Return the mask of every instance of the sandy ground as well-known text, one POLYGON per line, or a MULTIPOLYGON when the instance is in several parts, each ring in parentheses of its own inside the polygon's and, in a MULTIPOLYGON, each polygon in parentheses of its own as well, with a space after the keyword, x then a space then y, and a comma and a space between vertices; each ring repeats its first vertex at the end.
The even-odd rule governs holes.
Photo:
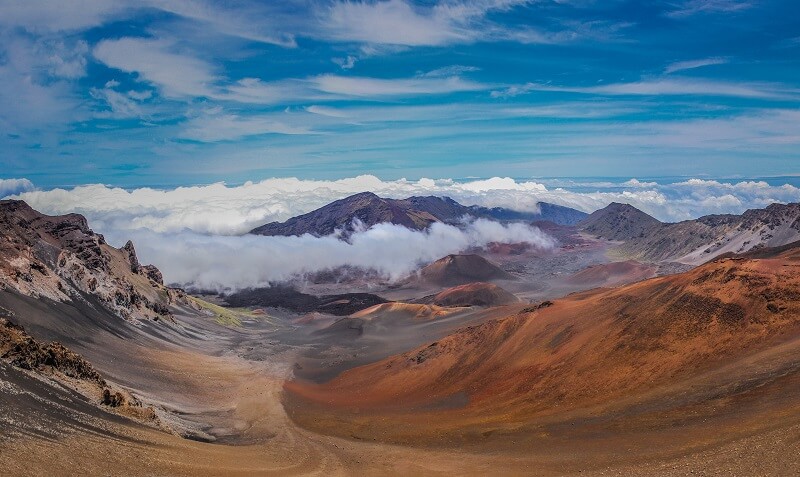
POLYGON ((236 443, 203 443, 180 438, 149 428, 122 422, 107 423, 109 435, 86 430, 76 430, 53 440, 29 436, 0 443, 0 474, 5 475, 200 475, 504 475, 789 475, 788 471, 800 468, 800 425, 792 424, 771 429, 705 448, 701 442, 696 442, 688 452, 645 460, 627 448, 637 446, 635 442, 575 440, 574 444, 560 442, 542 449, 529 448, 476 451, 473 446, 426 449, 367 442, 323 436, 298 428, 287 416, 280 402, 285 371, 272 366, 259 367, 234 357, 214 358, 189 353, 172 357, 169 372, 186 372, 189 381, 204 382, 184 402, 193 404, 198 413, 217 417, 241 433, 236 443), (604 451, 606 459, 591 459, 599 445, 604 451))
MULTIPOLYGON (((107 412, 67 389, 0 365, 0 475, 131 475, 135 476, 274 475, 797 475, 800 471, 800 370, 799 346, 793 341, 760 355, 734 362, 676 386, 619 399, 616 406, 600 406, 530 425, 519 432, 479 439, 411 440, 402 445, 388 443, 390 436, 362 433, 360 438, 338 432, 315 432, 308 429, 325 429, 326 423, 295 421, 291 402, 287 401, 286 382, 299 375, 323 381, 353 366, 372 363, 438 339, 461 327, 475 325, 517 312, 528 303, 490 310, 465 309, 430 320, 394 312, 379 316, 360 316, 322 333, 340 318, 283 316, 270 310, 263 317, 243 316, 243 327, 222 327, 208 317, 178 316, 177 322, 131 326, 93 309, 51 304, 0 292, 0 305, 17 310, 17 320, 39 339, 59 339, 87 357, 102 374, 155 408, 161 421, 175 431, 171 433, 107 412), (741 390, 725 388, 731 375, 751 377, 741 390), (760 381, 760 369, 774 373, 760 381), (698 405, 691 399, 704 396, 698 405)), ((545 257, 544 261, 569 262, 564 274, 549 279, 555 284, 604 252, 590 243, 581 259, 563 253, 545 257)), ((539 292, 529 289, 522 294, 531 299, 555 293, 557 288, 544 282, 549 278, 529 265, 543 283, 539 292)), ((373 426, 392 425, 391 419, 373 426)), ((379 414, 364 419, 382 420, 379 414)))

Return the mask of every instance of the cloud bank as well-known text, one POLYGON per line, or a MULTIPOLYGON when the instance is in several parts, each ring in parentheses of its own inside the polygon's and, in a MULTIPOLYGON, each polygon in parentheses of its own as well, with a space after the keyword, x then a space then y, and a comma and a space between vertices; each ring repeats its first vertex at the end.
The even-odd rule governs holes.
POLYGON ((31 181, 25 178, 18 178, 4 179, 0 178, 0 200, 10 195, 17 194, 34 190, 34 186, 31 181))
POLYGON ((262 285, 344 265, 374 269, 389 280, 397 280, 414 271, 420 265, 448 254, 494 242, 508 243, 527 242, 543 248, 554 246, 551 239, 536 229, 522 224, 505 225, 480 219, 460 228, 437 223, 424 233, 384 223, 353 235, 349 244, 332 237, 267 237, 242 235, 256 226, 302 214, 354 193, 372 191, 383 197, 402 198, 417 195, 449 196, 463 204, 502 207, 523 211, 537 211, 540 200, 591 212, 614 202, 629 203, 663 221, 678 221, 714 213, 740 213, 749 208, 762 208, 774 202, 800 202, 800 189, 790 184, 772 185, 763 181, 728 182, 694 179, 664 184, 633 179, 622 182, 598 181, 593 182, 550 179, 523 181, 500 177, 463 181, 432 179, 386 181, 367 175, 340 180, 324 181, 277 178, 232 187, 221 183, 164 190, 145 188, 128 190, 100 185, 86 185, 68 189, 37 190, 25 179, 0 181, 0 191, 22 192, 16 195, 41 212, 52 215, 76 212, 86 215, 95 231, 105 234, 110 243, 120 246, 132 238, 143 261, 157 265, 169 282, 220 290, 262 285))
POLYGON ((348 243, 333 236, 317 237, 306 235, 298 237, 228 236, 210 236, 187 231, 167 234, 144 230, 123 233, 116 232, 107 237, 114 242, 120 242, 129 236, 134 239, 140 260, 144 263, 155 263, 160 267, 167 282, 220 291, 262 286, 295 278, 304 274, 347 266, 374 270, 387 279, 395 282, 414 272, 418 267, 448 254, 462 251, 472 247, 482 247, 490 243, 527 243, 543 249, 554 247, 555 241, 538 229, 524 224, 503 225, 493 221, 478 219, 461 228, 436 222, 427 231, 414 231, 401 226, 384 223, 353 234, 348 243))
POLYGON ((792 185, 772 185, 762 181, 726 182, 696 179, 664 184, 631 180, 624 182, 577 182, 566 180, 536 180, 524 181, 497 177, 483 180, 457 181, 450 179, 432 179, 384 181, 374 176, 365 175, 351 178, 331 181, 302 180, 295 178, 276 178, 234 186, 221 183, 164 190, 145 188, 127 190, 98 184, 79 186, 72 189, 30 190, 17 195, 36 209, 48 214, 83 213, 100 233, 141 229, 164 233, 172 233, 186 230, 202 234, 223 235, 239 235, 270 221, 282 221, 358 192, 371 191, 383 197, 402 198, 417 195, 448 196, 464 204, 508 208, 521 211, 536 211, 538 202, 543 201, 591 212, 614 202, 629 203, 663 221, 680 221, 717 213, 740 213, 749 208, 762 208, 774 202, 800 202, 800 189, 792 185))

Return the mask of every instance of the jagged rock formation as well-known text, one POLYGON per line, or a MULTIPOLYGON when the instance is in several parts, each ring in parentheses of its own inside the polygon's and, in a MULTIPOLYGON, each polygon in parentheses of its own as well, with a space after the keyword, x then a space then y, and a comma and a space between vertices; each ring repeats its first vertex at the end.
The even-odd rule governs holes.
POLYGON ((108 245, 102 235, 94 233, 83 216, 76 214, 51 217, 35 211, 22 201, 0 201, 0 289, 10 289, 27 296, 42 297, 63 302, 85 299, 85 294, 97 297, 103 305, 115 314, 129 320, 171 318, 170 306, 174 304, 192 305, 183 292, 165 287, 160 272, 153 266, 140 266, 134 247, 130 240, 121 250, 108 245))
POLYGON ((37 370, 41 371, 46 369, 58 371, 69 377, 93 382, 105 387, 106 383, 95 369, 79 355, 71 351, 59 343, 55 342, 43 345, 38 342, 28 335, 22 327, 16 325, 5 318, 0 318, 0 359, 4 359, 14 366, 28 370, 37 370))

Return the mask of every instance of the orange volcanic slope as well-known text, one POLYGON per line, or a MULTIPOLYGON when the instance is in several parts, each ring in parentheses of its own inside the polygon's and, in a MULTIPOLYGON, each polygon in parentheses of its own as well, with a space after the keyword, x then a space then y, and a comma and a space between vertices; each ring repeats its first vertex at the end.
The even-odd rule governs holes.
POLYGON ((513 294, 494 284, 482 282, 474 282, 449 288, 429 297, 422 299, 427 303, 431 303, 438 306, 451 307, 484 306, 484 307, 505 305, 519 302, 518 298, 513 294))
MULTIPOLYGON (((671 406, 678 408, 691 401, 698 405, 751 392, 767 392, 775 383, 798 377, 800 345, 800 248, 793 248, 766 259, 723 258, 682 274, 657 278, 611 290, 599 290, 571 295, 544 307, 531 307, 519 314, 461 330, 441 340, 400 355, 347 371, 327 384, 288 383, 286 403, 298 423, 324 431, 386 439, 411 439, 430 434, 461 434, 466 429, 521 429, 543 419, 601 407, 600 415, 613 408, 653 401, 650 411, 671 406)), ((782 405, 798 407, 800 382, 792 392, 781 391, 782 405)))
POLYGON ((420 270, 419 274, 425 280, 431 283, 446 286, 459 285, 478 281, 501 280, 510 280, 515 278, 509 274, 479 255, 473 254, 465 254, 461 255, 451 254, 432 263, 420 270))
POLYGON ((654 277, 656 273, 656 266, 644 264, 634 260, 614 262, 604 264, 592 265, 572 275, 567 279, 567 283, 582 286, 591 286, 596 287, 601 286, 610 287, 654 277))

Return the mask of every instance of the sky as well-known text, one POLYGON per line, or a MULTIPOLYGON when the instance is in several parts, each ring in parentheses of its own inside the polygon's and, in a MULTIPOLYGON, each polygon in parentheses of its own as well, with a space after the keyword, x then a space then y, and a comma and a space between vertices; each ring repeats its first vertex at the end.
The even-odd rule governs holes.
POLYGON ((800 4, 794 1, 693 0, 637 1, 605 0, 348 1, 334 0, 261 1, 93 0, 53 1, 0 2, 0 179, 0 194, 85 184, 160 188, 213 183, 241 184, 276 178, 331 180, 373 175, 385 181, 453 178, 622 177, 744 178, 800 175, 800 4))
POLYGON ((246 234, 253 227, 301 214, 357 192, 372 191, 384 197, 449 196, 466 205, 496 206, 531 212, 543 201, 591 212, 614 202, 629 203, 663 221, 677 221, 800 200, 800 3, 794 1, 718 0, 417 0, 358 1, 352 0, 217 1, 205 0, 30 0, 0 2, 0 196, 21 199, 45 214, 81 213, 115 247, 133 238, 142 262, 158 265, 169 282, 222 290, 254 286, 343 265, 371 267, 388 279, 398 279, 439 256, 492 242, 527 242, 544 249, 556 241, 530 225, 467 220, 458 227, 440 224, 419 232, 385 223, 356 233, 348 243, 332 237, 263 237, 246 234))

